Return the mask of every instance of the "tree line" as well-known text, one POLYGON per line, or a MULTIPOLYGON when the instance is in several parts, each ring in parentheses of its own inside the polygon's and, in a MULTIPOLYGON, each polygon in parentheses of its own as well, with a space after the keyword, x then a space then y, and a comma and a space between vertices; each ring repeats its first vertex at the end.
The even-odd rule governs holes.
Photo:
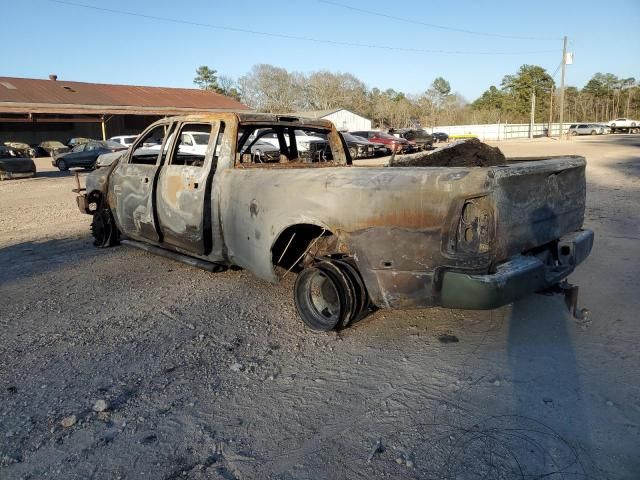
MULTIPOLYGON (((555 80, 544 68, 534 65, 522 65, 517 72, 504 76, 499 86, 492 85, 471 103, 452 89, 450 83, 442 77, 436 77, 423 93, 410 94, 392 89, 368 88, 365 83, 350 73, 339 73, 322 70, 305 74, 266 64, 259 64, 236 80, 204 65, 198 68, 193 82, 199 87, 236 98, 257 111, 277 113, 344 108, 371 119, 375 127, 409 127, 418 123, 424 126, 496 123, 529 123, 533 95, 535 95, 535 122, 540 123, 559 121, 559 92, 555 80)), ((603 122, 619 117, 638 118, 640 111, 640 86, 634 78, 620 78, 610 73, 596 73, 582 89, 571 86, 565 88, 565 107, 564 118, 566 122, 603 122)))

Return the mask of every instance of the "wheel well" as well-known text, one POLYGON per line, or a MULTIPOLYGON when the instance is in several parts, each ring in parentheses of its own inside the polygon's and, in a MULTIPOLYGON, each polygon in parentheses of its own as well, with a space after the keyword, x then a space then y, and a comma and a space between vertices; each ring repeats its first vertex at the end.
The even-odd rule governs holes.
POLYGON ((336 245, 336 238, 330 230, 313 224, 297 224, 288 227, 282 231, 274 243, 271 250, 272 260, 272 264, 276 267, 281 267, 286 269, 299 270, 305 260, 304 254, 313 242, 313 253, 316 254, 334 253, 332 251, 336 245))

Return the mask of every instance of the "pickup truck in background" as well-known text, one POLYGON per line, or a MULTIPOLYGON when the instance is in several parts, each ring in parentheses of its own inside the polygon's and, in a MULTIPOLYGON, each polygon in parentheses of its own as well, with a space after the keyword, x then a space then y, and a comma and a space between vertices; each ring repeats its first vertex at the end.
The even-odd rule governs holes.
POLYGON ((344 327, 362 318, 374 308, 422 308, 434 306, 468 309, 492 309, 560 283, 590 254, 594 233, 582 229, 585 206, 585 158, 572 156, 555 158, 515 160, 505 165, 486 167, 354 167, 343 138, 331 122, 280 115, 224 112, 161 119, 146 129, 126 153, 86 177, 86 189, 77 188, 79 210, 93 216, 91 227, 97 247, 109 247, 121 242, 215 272, 236 265, 267 281, 277 282, 295 273, 294 300, 301 319, 315 331, 344 327), (257 160, 249 145, 265 136, 281 153, 257 160), (185 131, 207 135, 205 151, 189 151, 182 146, 185 131), (321 156, 304 155, 301 138, 320 138, 327 144, 321 156), (148 138, 161 139, 161 149, 145 147, 148 138))

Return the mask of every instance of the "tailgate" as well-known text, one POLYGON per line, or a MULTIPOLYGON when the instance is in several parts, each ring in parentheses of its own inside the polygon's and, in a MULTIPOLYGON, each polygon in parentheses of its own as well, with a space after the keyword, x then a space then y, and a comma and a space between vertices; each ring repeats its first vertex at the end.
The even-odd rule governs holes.
POLYGON ((586 187, 585 173, 586 161, 583 157, 570 156, 556 158, 513 162, 507 166, 491 168, 490 177, 493 173, 496 220, 496 259, 501 260, 549 242, 569 233, 580 229, 583 223, 585 207, 586 187))

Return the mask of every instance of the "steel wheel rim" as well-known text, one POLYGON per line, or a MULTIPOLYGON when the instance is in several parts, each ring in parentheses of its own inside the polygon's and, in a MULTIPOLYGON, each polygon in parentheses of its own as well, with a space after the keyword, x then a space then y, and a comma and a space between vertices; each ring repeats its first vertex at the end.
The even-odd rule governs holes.
POLYGON ((315 330, 326 331, 334 329, 340 321, 344 310, 343 299, 336 279, 329 273, 314 267, 310 267, 302 271, 296 280, 294 297, 298 314, 306 325, 315 330))

